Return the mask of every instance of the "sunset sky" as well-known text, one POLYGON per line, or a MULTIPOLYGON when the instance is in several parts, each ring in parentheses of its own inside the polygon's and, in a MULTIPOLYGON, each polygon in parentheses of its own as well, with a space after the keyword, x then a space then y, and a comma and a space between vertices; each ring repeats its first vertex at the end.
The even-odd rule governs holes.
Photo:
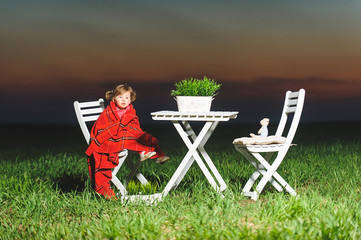
POLYGON ((71 123, 76 122, 72 106, 74 100, 84 101, 97 99, 104 96, 105 91, 122 82, 134 86, 138 94, 138 99, 134 104, 146 121, 150 120, 149 113, 158 110, 176 110, 176 103, 169 94, 174 82, 190 76, 197 77, 208 76, 223 84, 220 93, 214 101, 214 110, 233 110, 241 112, 237 121, 256 121, 268 114, 279 114, 285 90, 306 89, 306 100, 304 114, 305 121, 361 121, 361 0, 357 0, 251 1, 96 1, 69 0, 65 1, 15 1, 5 0, 0 2, 0 98, 2 111, 0 123, 20 122, 71 123))

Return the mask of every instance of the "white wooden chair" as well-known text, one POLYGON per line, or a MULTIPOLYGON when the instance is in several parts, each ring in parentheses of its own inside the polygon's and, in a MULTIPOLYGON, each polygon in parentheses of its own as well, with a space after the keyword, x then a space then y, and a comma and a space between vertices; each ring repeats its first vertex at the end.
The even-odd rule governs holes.
MULTIPOLYGON (((104 100, 100 98, 98 101, 82 102, 74 101, 74 107, 75 111, 81 130, 88 145, 90 140, 90 135, 88 127, 86 123, 88 122, 92 122, 96 121, 100 114, 105 108, 104 104, 104 100)), ((111 180, 113 183, 119 190, 122 196, 126 196, 127 194, 126 188, 124 186, 116 176, 118 172, 124 163, 128 166, 131 170, 129 174, 126 179, 126 183, 130 181, 135 175, 142 184, 147 184, 148 182, 144 176, 140 173, 138 171, 141 162, 140 159, 134 164, 129 160, 125 161, 128 155, 128 151, 129 150, 125 149, 119 153, 119 164, 113 169, 112 174, 112 178, 111 180)))
POLYGON ((300 119, 303 108, 305 95, 305 89, 301 89, 296 92, 287 91, 286 93, 284 105, 281 117, 275 136, 269 138, 272 140, 280 138, 286 135, 284 143, 258 144, 252 144, 250 145, 239 143, 236 138, 233 143, 236 150, 240 152, 256 169, 247 182, 242 191, 242 194, 249 197, 254 200, 257 200, 260 194, 268 181, 280 192, 284 189, 292 195, 295 196, 297 195, 295 191, 276 171, 280 165, 288 151, 289 148, 292 144, 300 119), (250 191, 255 182, 260 175, 264 175, 258 183, 254 190, 255 191, 250 191), (288 119, 290 114, 293 115, 292 121, 288 124, 288 119), (277 153, 272 164, 270 161, 274 153, 277 153), (286 126, 289 125, 288 132, 284 131, 286 126))

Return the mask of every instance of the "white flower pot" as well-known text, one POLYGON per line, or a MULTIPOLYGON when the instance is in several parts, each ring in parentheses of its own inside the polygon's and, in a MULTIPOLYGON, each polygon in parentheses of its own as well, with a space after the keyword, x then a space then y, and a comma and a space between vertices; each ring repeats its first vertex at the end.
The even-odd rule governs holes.
POLYGON ((176 98, 178 109, 179 112, 198 113, 210 112, 211 104, 213 97, 211 96, 176 96, 176 98))

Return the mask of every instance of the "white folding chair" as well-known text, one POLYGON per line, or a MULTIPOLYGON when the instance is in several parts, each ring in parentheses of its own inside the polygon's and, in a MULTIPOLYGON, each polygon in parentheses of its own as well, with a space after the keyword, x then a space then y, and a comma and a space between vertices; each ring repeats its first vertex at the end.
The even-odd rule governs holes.
MULTIPOLYGON (((93 122, 97 120, 100 114, 105 108, 104 104, 104 100, 100 98, 98 101, 82 102, 74 101, 74 107, 75 111, 81 130, 88 145, 90 140, 90 135, 89 130, 86 124, 88 122, 93 122)), ((126 179, 126 183, 130 181, 135 175, 142 184, 147 184, 148 182, 144 176, 140 173, 138 171, 141 162, 140 159, 134 164, 129 160, 126 160, 129 150, 125 149, 119 153, 119 164, 113 169, 112 174, 112 178, 111 180, 113 183, 119 190, 122 196, 126 196, 127 194, 126 188, 124 186, 116 176, 125 161, 126 164, 131 170, 126 179)))
POLYGON ((276 171, 280 165, 293 141, 300 119, 304 103, 305 93, 305 89, 301 89, 297 92, 286 91, 286 93, 284 105, 280 121, 274 138, 276 137, 286 136, 284 143, 280 144, 273 143, 269 144, 255 144, 249 145, 239 144, 236 140, 233 142, 235 149, 241 153, 256 169, 247 182, 242 191, 242 194, 249 197, 254 200, 257 200, 260 194, 268 181, 280 192, 284 189, 292 195, 295 196, 297 195, 295 191, 276 171), (255 191, 250 191, 255 182, 260 175, 264 175, 258 183, 254 190, 255 191), (289 126, 287 136, 284 132, 286 125, 289 126), (273 163, 270 162, 274 153, 278 153, 274 159, 273 163), (288 120, 290 114, 294 116, 291 122, 288 120))

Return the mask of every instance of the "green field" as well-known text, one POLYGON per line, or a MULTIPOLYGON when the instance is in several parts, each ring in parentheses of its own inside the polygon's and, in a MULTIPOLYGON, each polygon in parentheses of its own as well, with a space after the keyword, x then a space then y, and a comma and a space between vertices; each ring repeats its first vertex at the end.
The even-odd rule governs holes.
MULTIPOLYGON (((253 171, 253 167, 234 149, 232 142, 234 138, 245 136, 258 130, 258 125, 242 125, 220 124, 205 147, 229 187, 225 198, 220 197, 209 184, 195 162, 177 189, 171 191, 165 199, 156 205, 147 205, 143 203, 124 203, 106 200, 94 193, 90 187, 85 154, 86 145, 78 126, 1 126, 2 133, 0 162, 1 166, 0 185, 0 239, 361 239, 361 137, 361 123, 301 124, 294 140, 297 146, 291 148, 278 171, 300 196, 295 198, 286 193, 279 193, 268 183, 257 202, 240 195, 243 186, 253 171)), ((173 127, 170 125, 142 127, 157 136, 164 151, 171 157, 171 161, 161 165, 149 160, 143 163, 140 170, 161 192, 186 152, 186 148, 173 127)), ((129 155, 135 160, 137 155, 129 155)), ((121 172, 120 179, 126 173, 121 172)))

